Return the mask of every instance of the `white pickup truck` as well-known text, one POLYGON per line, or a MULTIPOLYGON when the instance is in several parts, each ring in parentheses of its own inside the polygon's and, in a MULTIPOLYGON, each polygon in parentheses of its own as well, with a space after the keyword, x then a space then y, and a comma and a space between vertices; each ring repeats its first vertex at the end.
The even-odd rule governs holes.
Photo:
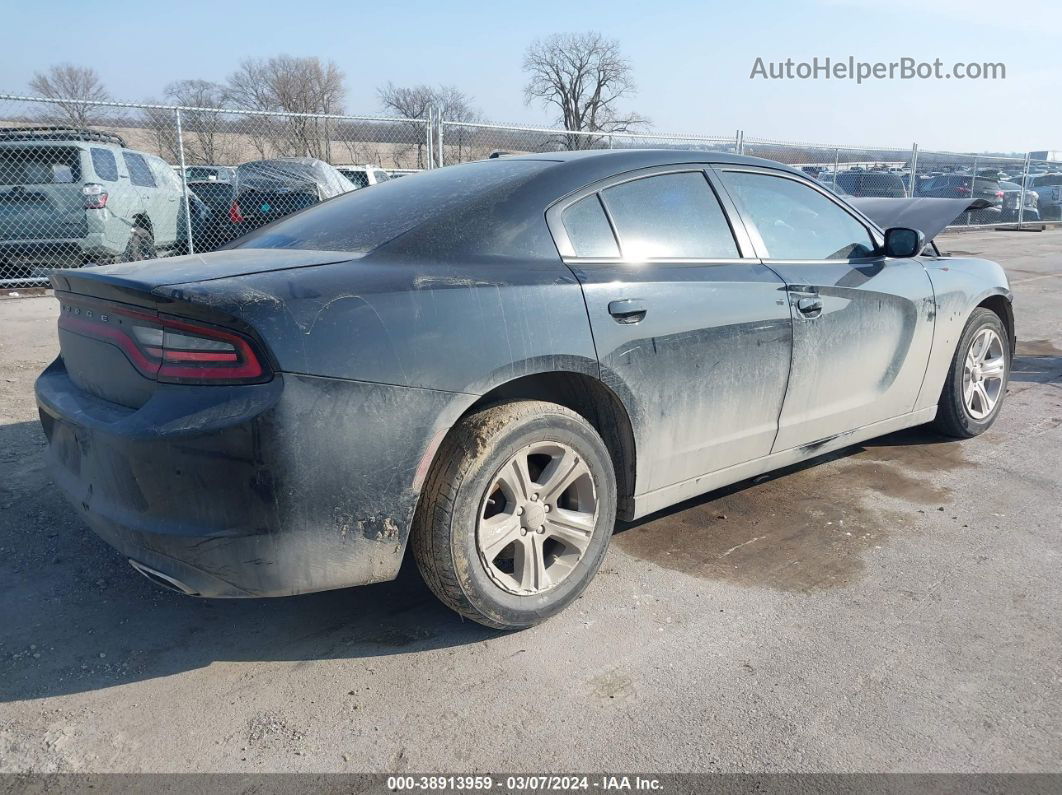
POLYGON ((337 165, 336 169, 344 176, 353 183, 356 189, 367 187, 386 181, 392 177, 380 167, 366 164, 367 165, 337 165))

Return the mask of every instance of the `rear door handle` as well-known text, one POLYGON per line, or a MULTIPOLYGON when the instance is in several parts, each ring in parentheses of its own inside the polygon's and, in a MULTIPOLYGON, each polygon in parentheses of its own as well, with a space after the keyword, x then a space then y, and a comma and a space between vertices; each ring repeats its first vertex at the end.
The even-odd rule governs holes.
POLYGON ((644 300, 640 299, 625 299, 621 300, 611 301, 608 305, 608 311, 619 323, 628 324, 638 323, 644 318, 647 312, 647 308, 644 300))
POLYGON ((797 302, 797 309, 806 316, 813 317, 817 316, 822 313, 823 305, 821 298, 817 297, 802 297, 797 302))

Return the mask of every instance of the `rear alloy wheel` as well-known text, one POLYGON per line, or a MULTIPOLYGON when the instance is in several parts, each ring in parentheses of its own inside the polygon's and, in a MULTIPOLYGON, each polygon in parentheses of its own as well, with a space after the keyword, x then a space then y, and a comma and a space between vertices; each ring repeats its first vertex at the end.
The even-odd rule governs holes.
POLYGON ((602 440, 585 419, 562 406, 536 401, 517 401, 494 406, 466 417, 450 433, 437 454, 436 465, 425 486, 413 528, 413 552, 426 583, 443 602, 462 615, 492 628, 509 629, 528 628, 558 613, 580 595, 600 566, 612 533, 616 508, 616 489, 611 460, 602 440))
POLYGON ((972 313, 958 345, 938 406, 938 415, 934 425, 946 435, 968 439, 987 430, 996 419, 1006 392, 1011 364, 1011 349, 1009 337, 998 315, 985 308, 978 308, 972 313))
POLYGON ((528 595, 544 592, 560 584, 572 573, 590 545, 597 519, 598 505, 595 484, 587 463, 568 445, 543 441, 521 449, 499 470, 485 497, 477 525, 477 547, 481 562, 496 585, 509 593, 528 595))
POLYGON ((133 227, 123 260, 128 261, 141 261, 157 257, 152 232, 139 226, 133 227))

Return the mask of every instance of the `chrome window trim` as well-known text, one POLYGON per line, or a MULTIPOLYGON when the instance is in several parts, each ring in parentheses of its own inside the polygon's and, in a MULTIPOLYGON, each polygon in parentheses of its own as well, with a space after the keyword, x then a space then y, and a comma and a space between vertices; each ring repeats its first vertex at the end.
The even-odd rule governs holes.
POLYGON ((623 265, 631 267, 663 263, 679 265, 730 264, 747 264, 761 262, 731 199, 714 180, 711 166, 707 163, 682 163, 670 165, 648 167, 614 175, 579 189, 554 202, 546 209, 546 221, 561 258, 568 265, 623 265), (646 258, 635 260, 623 257, 622 241, 606 202, 600 194, 608 188, 645 178, 672 173, 701 173, 716 199, 734 240, 739 257, 715 258, 646 258), (620 252, 620 257, 581 257, 577 255, 562 221, 563 212, 570 206, 592 194, 597 194, 599 203, 608 220, 620 252))

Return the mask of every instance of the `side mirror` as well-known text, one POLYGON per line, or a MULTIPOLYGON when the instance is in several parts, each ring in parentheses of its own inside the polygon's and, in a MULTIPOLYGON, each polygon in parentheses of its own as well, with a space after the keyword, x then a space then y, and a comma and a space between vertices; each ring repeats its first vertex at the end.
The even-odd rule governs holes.
POLYGON ((887 257, 894 258, 907 258, 919 255, 926 245, 925 235, 920 231, 908 228, 897 227, 888 229, 885 233, 884 252, 887 257))

